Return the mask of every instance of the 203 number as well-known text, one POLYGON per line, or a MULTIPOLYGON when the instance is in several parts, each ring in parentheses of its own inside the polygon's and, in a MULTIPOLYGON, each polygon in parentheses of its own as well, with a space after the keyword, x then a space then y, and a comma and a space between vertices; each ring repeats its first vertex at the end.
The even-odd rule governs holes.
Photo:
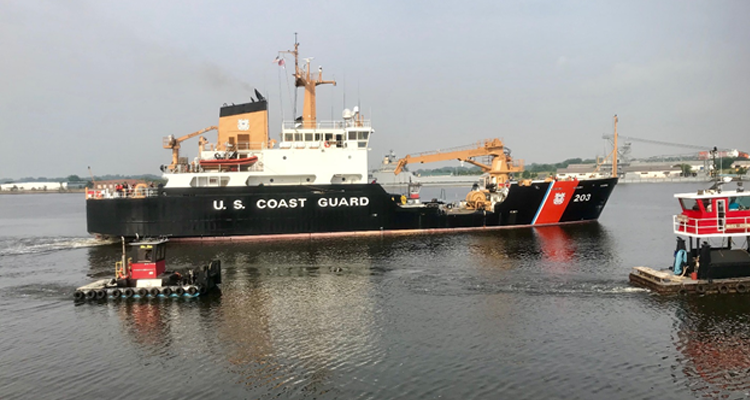
POLYGON ((574 202, 586 202, 590 200, 591 198, 591 194, 589 193, 585 193, 587 194, 575 194, 573 201, 574 202))

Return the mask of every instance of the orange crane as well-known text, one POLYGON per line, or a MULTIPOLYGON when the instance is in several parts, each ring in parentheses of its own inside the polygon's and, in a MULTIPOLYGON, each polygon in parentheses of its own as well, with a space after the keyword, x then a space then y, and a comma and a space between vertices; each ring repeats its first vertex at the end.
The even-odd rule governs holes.
POLYGON ((509 174, 523 171, 523 160, 517 160, 514 162, 510 155, 510 151, 505 148, 503 143, 499 138, 477 143, 473 148, 443 152, 439 151, 435 152, 421 153, 417 156, 408 155, 398 161, 396 168, 394 172, 397 176, 407 164, 436 162, 454 159, 467 162, 478 167, 492 178, 494 184, 503 184, 509 180, 509 174), (489 156, 493 158, 490 166, 483 164, 474 160, 475 157, 489 156))
MULTIPOLYGON (((181 142, 209 131, 219 129, 215 126, 211 126, 175 139, 173 135, 166 136, 163 141, 163 148, 172 150, 172 163, 167 168, 171 171, 173 171, 179 162, 179 151, 181 142)), ((199 139, 199 146, 201 152, 204 145, 209 142, 204 138, 199 139)))
POLYGON ((498 187, 508 187, 510 182, 510 174, 523 171, 523 160, 513 160, 510 155, 510 151, 504 147, 503 141, 496 138, 475 144, 470 148, 451 151, 422 153, 416 156, 408 155, 398 161, 394 174, 398 175, 407 164, 436 162, 454 159, 467 162, 478 167, 489 176, 485 181, 485 190, 473 190, 466 196, 467 208, 491 210, 491 206, 494 202, 503 201, 505 193, 498 191, 498 187), (492 156, 491 166, 475 161, 475 157, 492 156))

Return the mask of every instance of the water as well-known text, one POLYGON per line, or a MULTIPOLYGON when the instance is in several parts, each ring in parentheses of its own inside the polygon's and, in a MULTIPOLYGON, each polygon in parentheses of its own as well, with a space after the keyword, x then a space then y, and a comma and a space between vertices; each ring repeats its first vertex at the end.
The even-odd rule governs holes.
MULTIPOLYGON (((117 243, 101 244, 86 235, 84 196, 75 194, 0 195, 0 398, 204 398, 477 399, 499 398, 560 399, 585 398, 627 399, 750 398, 750 298, 744 295, 664 298, 629 285, 627 276, 632 265, 663 267, 669 264, 674 245, 670 222, 677 205, 671 193, 697 189, 696 183, 659 185, 618 185, 599 223, 544 228, 453 234, 229 244, 169 244, 168 265, 175 268, 204 264, 214 257, 222 260, 224 276, 221 294, 195 299, 128 301, 75 305, 71 295, 78 285, 110 276, 121 252, 117 243)), ((460 192, 448 190, 449 201, 460 192)))

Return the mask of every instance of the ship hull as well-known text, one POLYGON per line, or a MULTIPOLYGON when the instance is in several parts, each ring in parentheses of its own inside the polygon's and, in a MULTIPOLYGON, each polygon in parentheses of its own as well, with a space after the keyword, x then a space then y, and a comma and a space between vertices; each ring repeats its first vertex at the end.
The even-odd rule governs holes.
POLYGON ((389 194, 379 184, 273 186, 169 189, 160 189, 158 196, 139 198, 87 199, 87 231, 98 236, 197 238, 263 237, 282 235, 366 233, 477 228, 509 227, 593 221, 598 219, 616 183, 616 178, 575 181, 534 182, 526 186, 511 184, 506 200, 496 205, 493 211, 477 211, 461 210, 436 203, 429 203, 418 206, 402 205, 401 194, 389 194))

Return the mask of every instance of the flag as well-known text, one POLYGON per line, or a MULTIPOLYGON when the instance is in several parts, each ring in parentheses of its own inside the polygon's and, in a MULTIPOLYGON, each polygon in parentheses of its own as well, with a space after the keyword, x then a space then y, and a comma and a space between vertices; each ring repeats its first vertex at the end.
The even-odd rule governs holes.
POLYGON ((277 56, 273 62, 280 66, 285 68, 285 61, 284 59, 277 56))

